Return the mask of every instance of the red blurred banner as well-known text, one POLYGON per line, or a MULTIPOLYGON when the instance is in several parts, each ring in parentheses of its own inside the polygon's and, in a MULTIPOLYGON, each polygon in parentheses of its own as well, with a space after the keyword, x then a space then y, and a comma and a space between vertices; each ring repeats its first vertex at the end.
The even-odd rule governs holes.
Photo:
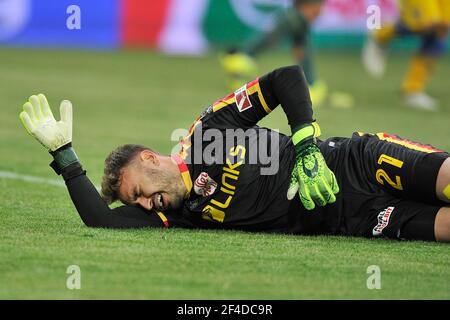
POLYGON ((121 3, 122 9, 120 10, 122 18, 121 21, 122 27, 120 27, 122 43, 125 47, 157 47, 160 34, 165 25, 169 10, 171 0, 159 0, 155 1, 141 0, 122 0, 121 3))

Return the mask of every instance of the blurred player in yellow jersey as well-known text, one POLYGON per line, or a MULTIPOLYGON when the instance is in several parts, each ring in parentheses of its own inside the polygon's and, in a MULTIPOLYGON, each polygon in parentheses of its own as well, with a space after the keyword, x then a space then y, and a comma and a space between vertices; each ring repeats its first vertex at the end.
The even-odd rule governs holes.
POLYGON ((399 0, 400 10, 400 16, 398 20, 395 24, 385 25, 379 30, 373 33, 367 42, 363 50, 363 62, 368 72, 375 77, 381 77, 384 73, 386 64, 385 61, 385 49, 393 38, 402 36, 415 35, 421 37, 421 43, 420 47, 413 57, 402 85, 402 91, 404 102, 409 106, 432 111, 437 110, 437 101, 425 93, 425 88, 428 80, 435 69, 438 58, 444 54, 445 50, 445 40, 447 36, 450 25, 450 0, 399 0))

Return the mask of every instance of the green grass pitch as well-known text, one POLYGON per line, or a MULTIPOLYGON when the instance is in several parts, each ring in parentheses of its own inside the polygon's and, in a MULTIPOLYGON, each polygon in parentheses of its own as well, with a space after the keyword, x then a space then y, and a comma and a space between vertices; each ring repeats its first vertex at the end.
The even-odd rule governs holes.
MULTIPOLYGON (((90 229, 83 225, 63 187, 0 177, 0 298, 86 299, 115 298, 186 299, 415 299, 450 299, 450 253, 448 245, 420 242, 403 242, 327 236, 314 237, 258 234, 236 232, 173 230, 112 230, 90 229), (71 264, 81 267, 81 290, 66 289, 67 269, 71 264), (369 290, 366 285, 369 265, 378 265, 381 271, 381 290, 369 290)), ((121 52, 79 52, 12 49, 1 49, 0 96, 0 171, 54 179, 58 179, 48 166, 51 158, 40 145, 25 133, 18 120, 19 110, 29 95, 41 92, 47 94, 53 109, 57 110, 61 99, 70 99, 74 105, 74 146, 90 178, 98 185, 101 177, 103 161, 107 153, 118 144, 130 142, 146 144, 168 154, 174 145, 169 136, 174 128, 187 128, 202 110, 212 102, 225 95, 224 78, 214 54, 204 58, 169 57, 143 51, 121 52)), ((447 56, 441 63, 430 85, 430 93, 441 99, 441 110, 435 114, 406 109, 400 102, 398 90, 410 54, 393 54, 390 59, 388 73, 383 81, 370 80, 361 68, 358 52, 320 52, 316 59, 320 76, 327 81, 330 88, 353 93, 357 106, 351 110, 339 110, 323 107, 315 111, 315 116, 320 122, 324 136, 349 136, 353 131, 390 132, 450 150, 450 92, 449 88, 450 60, 447 56)), ((291 62, 286 52, 268 54, 259 60, 262 73, 291 62)), ((281 110, 277 110, 261 123, 288 133, 287 121, 281 110)))

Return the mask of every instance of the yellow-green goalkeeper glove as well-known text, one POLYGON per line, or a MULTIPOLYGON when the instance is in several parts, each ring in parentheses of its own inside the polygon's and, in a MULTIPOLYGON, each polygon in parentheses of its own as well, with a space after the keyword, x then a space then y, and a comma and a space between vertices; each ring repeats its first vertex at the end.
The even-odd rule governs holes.
POLYGON ((328 167, 322 154, 316 143, 315 138, 320 135, 320 127, 315 123, 299 127, 293 134, 292 138, 296 151, 296 162, 291 177, 290 185, 287 194, 288 200, 292 200, 297 192, 299 191, 300 199, 306 209, 310 210, 314 209, 316 204, 322 206, 336 202, 336 195, 339 191, 339 187, 334 174, 328 167))
POLYGON ((72 139, 72 104, 67 99, 61 102, 60 107, 61 121, 56 121, 49 106, 47 99, 42 93, 37 95, 32 95, 23 106, 23 110, 20 114, 19 117, 26 130, 51 153, 55 160, 51 165, 58 173, 67 166, 78 161, 78 159, 71 145, 72 139))

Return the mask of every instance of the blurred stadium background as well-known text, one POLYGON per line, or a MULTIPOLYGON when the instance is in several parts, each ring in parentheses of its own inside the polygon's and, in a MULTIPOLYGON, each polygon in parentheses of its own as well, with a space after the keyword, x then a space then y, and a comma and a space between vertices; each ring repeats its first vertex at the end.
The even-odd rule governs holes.
MULTIPOLYGON (((354 239, 341 237, 297 237, 212 231, 152 230, 121 231, 93 230, 84 227, 61 183, 48 166, 51 157, 25 133, 18 120, 18 112, 30 94, 45 93, 54 109, 63 98, 74 103, 74 143, 81 160, 91 179, 98 185, 101 178, 104 156, 120 143, 144 143, 166 153, 170 152, 175 143, 169 139, 174 128, 187 128, 204 108, 227 93, 224 74, 220 67, 218 56, 226 46, 244 41, 270 24, 277 8, 290 5, 288 0, 65 0, 51 1, 29 0, 0 0, 0 298, 87 298, 218 299, 381 298, 450 298, 450 257, 446 246, 429 243, 395 243, 383 240, 354 239), (379 265, 383 273, 382 290, 368 290, 366 285, 368 265, 379 265), (68 265, 79 265, 82 273, 82 290, 68 290, 66 286, 68 265), (67 9, 76 4, 81 10, 81 29, 67 29, 67 21, 73 12, 67 9)), ((396 40, 390 55, 388 72, 382 80, 375 81, 366 75, 360 63, 360 49, 365 37, 368 4, 379 4, 383 19, 395 19, 397 12, 396 0, 328 0, 323 13, 314 26, 314 43, 318 73, 331 87, 351 93, 355 100, 355 108, 342 110, 324 106, 315 110, 315 117, 320 121, 324 136, 349 136, 353 131, 388 132, 450 150, 450 58, 444 56, 428 90, 441 101, 440 111, 433 113, 407 109, 399 101, 399 86, 417 39, 396 40)), ((286 47, 282 45, 259 58, 260 74, 293 62, 286 47)), ((263 125, 289 132, 284 114, 279 109, 263 121, 263 125)))

